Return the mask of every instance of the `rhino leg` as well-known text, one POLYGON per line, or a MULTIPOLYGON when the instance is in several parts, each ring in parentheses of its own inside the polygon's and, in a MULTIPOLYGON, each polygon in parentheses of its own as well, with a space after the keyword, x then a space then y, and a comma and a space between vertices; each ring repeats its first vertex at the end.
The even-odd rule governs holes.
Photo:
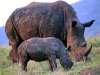
POLYGON ((17 62, 17 42, 16 37, 14 32, 13 25, 11 20, 11 16, 7 21, 6 23, 5 30, 7 36, 9 41, 9 45, 11 45, 12 49, 9 54, 9 56, 13 62, 17 62))
POLYGON ((22 52, 25 50, 22 51, 21 49, 19 53, 18 51, 18 61, 22 70, 27 71, 27 64, 30 59, 30 58, 27 52, 22 52))
POLYGON ((53 71, 56 70, 57 66, 56 60, 56 56, 55 55, 51 55, 49 58, 50 69, 53 71))
POLYGON ((6 23, 5 30, 5 32, 8 38, 9 42, 9 44, 12 48, 9 54, 9 56, 13 62, 17 62, 18 61, 17 48, 22 41, 21 37, 18 35, 20 34, 18 34, 16 29, 18 28, 14 26, 17 24, 14 22, 14 15, 12 14, 9 18, 6 23))

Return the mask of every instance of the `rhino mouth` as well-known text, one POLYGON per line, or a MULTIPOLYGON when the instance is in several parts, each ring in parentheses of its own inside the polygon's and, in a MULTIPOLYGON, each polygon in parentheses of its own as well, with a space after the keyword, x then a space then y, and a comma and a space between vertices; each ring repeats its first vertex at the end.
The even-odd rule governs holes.
POLYGON ((72 55, 73 56, 74 56, 76 61, 81 61, 82 60, 86 61, 87 60, 90 53, 91 53, 92 47, 92 43, 88 48, 85 43, 83 48, 83 46, 78 48, 73 48, 70 46, 68 46, 68 50, 72 55))
POLYGON ((85 47, 82 52, 81 50, 79 56, 78 59, 79 57, 78 61, 82 61, 80 60, 87 61, 88 59, 88 57, 91 52, 92 48, 92 43, 88 49, 87 46, 85 50, 85 47))

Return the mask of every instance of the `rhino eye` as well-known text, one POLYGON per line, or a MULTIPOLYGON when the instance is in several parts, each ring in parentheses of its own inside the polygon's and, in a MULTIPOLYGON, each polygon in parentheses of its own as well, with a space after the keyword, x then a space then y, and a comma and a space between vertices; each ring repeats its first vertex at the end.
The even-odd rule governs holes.
POLYGON ((72 21, 72 27, 76 27, 77 23, 76 21, 72 21))

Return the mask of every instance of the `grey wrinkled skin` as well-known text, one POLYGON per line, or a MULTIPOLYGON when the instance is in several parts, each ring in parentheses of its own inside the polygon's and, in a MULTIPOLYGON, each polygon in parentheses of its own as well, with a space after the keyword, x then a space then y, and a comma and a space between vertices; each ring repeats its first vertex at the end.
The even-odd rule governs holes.
POLYGON ((53 37, 42 38, 36 37, 38 38, 32 38, 25 41, 20 44, 18 48, 18 59, 20 64, 21 62, 22 68, 23 70, 27 71, 27 64, 29 60, 33 60, 39 62, 46 60, 50 61, 49 62, 50 67, 52 71, 56 70, 57 66, 56 59, 57 57, 60 61, 60 62, 64 69, 70 69, 73 65, 73 63, 69 57, 68 53, 65 48, 63 44, 60 40, 53 37))
MULTIPOLYGON (((12 49, 10 53, 9 54, 12 60, 12 61, 17 62, 17 48, 20 44, 22 42, 32 37, 54 37, 58 38, 63 42, 66 47, 70 46, 72 50, 70 51, 73 53, 74 53, 74 57, 76 57, 77 53, 74 52, 79 52, 77 50, 77 48, 81 48, 80 49, 84 47, 84 52, 88 51, 87 50, 87 45, 84 36, 85 27, 88 27, 92 25, 94 21, 95 20, 92 20, 86 23, 80 23, 79 19, 78 19, 77 15, 72 6, 67 3, 63 1, 55 1, 57 2, 49 3, 44 3, 34 2, 24 7, 16 9, 11 15, 8 19, 6 23, 5 30, 7 36, 9 40, 9 45, 13 46, 12 47, 12 49)), ((81 57, 84 57, 81 55, 80 53, 81 57)))

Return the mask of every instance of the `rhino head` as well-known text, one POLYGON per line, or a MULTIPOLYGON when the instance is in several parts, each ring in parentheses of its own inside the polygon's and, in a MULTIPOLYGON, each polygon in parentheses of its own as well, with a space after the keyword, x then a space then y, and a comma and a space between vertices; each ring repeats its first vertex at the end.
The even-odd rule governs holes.
POLYGON ((85 39, 84 34, 86 28, 91 26, 93 24, 94 20, 92 20, 83 24, 76 21, 73 21, 72 23, 72 27, 71 25, 67 32, 67 47, 71 46, 70 47, 71 51, 70 49, 70 55, 73 56, 74 56, 75 60, 78 61, 82 60, 82 59, 84 56, 89 54, 92 48, 91 45, 88 49, 87 44, 87 43, 85 39))

